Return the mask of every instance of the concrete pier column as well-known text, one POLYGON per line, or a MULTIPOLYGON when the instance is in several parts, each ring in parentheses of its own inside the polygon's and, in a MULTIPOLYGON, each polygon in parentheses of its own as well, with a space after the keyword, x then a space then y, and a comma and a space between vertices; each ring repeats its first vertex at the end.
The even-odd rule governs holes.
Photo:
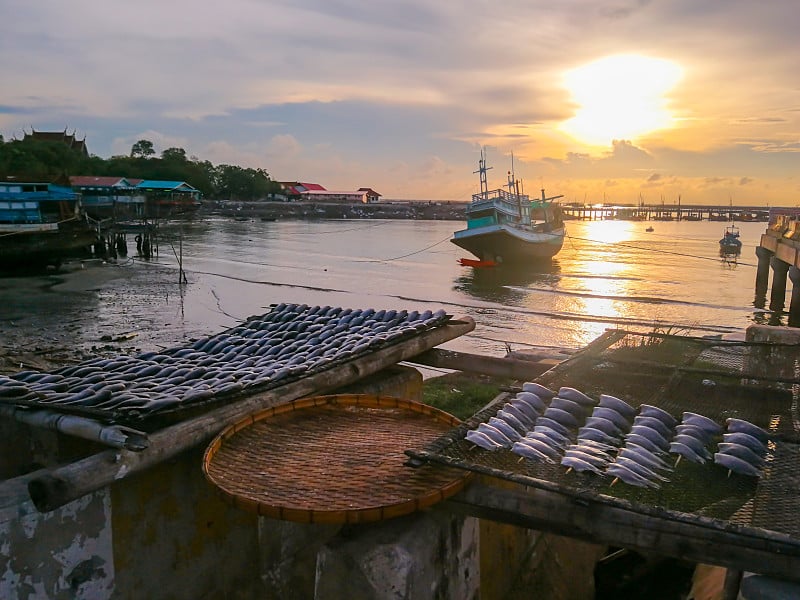
POLYGON ((793 286, 790 303, 788 323, 789 327, 795 327, 800 326, 800 269, 793 265, 789 269, 788 274, 793 286))
POLYGON ((756 277, 755 289, 757 297, 765 298, 768 286, 770 260, 775 253, 762 246, 758 246, 755 250, 756 255, 758 258, 758 263, 756 277))
POLYGON ((782 311, 785 305, 786 284, 787 274, 790 265, 774 256, 770 260, 770 265, 773 271, 773 276, 769 310, 774 311, 782 311))

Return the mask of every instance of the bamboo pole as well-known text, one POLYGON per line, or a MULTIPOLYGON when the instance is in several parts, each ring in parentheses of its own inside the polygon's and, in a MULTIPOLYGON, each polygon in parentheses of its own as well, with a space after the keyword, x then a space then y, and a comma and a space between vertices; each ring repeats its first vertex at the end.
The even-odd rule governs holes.
POLYGON ((240 401, 218 408, 196 418, 179 423, 151 434, 149 447, 140 452, 132 452, 124 449, 104 451, 67 465, 52 469, 32 479, 28 485, 29 494, 37 509, 43 512, 51 511, 102 487, 167 460, 186 450, 209 441, 228 424, 239 420, 254 412, 306 396, 323 393, 353 382, 473 330, 476 322, 469 317, 460 317, 443 326, 422 333, 406 341, 383 348, 364 356, 276 388, 244 398, 240 401))

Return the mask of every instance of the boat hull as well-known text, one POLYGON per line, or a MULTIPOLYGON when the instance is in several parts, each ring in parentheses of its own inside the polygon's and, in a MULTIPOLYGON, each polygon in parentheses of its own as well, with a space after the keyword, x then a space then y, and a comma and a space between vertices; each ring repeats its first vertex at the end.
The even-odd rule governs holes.
POLYGON ((455 232, 451 242, 469 252, 483 261, 511 264, 547 260, 551 259, 562 249, 565 232, 563 227, 555 228, 548 232, 536 232, 521 230, 505 225, 499 225, 491 227, 476 229, 469 229, 455 232))

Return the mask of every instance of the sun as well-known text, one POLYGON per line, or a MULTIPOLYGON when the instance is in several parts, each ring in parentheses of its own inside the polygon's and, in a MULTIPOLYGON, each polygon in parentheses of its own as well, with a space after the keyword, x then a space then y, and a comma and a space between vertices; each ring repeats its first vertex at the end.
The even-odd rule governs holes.
POLYGON ((665 96, 682 77, 682 69, 677 64, 670 61, 638 55, 618 55, 604 58, 567 72, 564 76, 564 82, 579 107, 574 117, 561 124, 560 129, 582 142, 592 145, 607 145, 616 139, 633 140, 652 131, 671 127, 675 120, 668 108, 665 96))

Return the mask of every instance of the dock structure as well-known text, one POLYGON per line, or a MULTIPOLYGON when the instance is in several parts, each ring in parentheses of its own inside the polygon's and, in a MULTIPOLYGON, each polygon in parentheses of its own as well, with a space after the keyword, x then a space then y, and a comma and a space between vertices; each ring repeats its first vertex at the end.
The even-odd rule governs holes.
POLYGON ((769 280, 769 270, 773 272, 769 306, 772 311, 783 311, 785 303, 787 277, 792 281, 793 287, 789 308, 789 326, 800 326, 800 209, 771 209, 770 220, 766 231, 761 237, 760 242, 756 249, 758 264, 755 287, 756 291, 756 305, 763 308, 766 304, 766 297, 769 280))
POLYGON ((578 220, 612 220, 635 221, 703 221, 701 220, 728 222, 765 222, 769 220, 770 211, 763 206, 734 206, 663 204, 618 205, 605 203, 601 204, 588 204, 566 203, 561 206, 567 218, 578 220))

